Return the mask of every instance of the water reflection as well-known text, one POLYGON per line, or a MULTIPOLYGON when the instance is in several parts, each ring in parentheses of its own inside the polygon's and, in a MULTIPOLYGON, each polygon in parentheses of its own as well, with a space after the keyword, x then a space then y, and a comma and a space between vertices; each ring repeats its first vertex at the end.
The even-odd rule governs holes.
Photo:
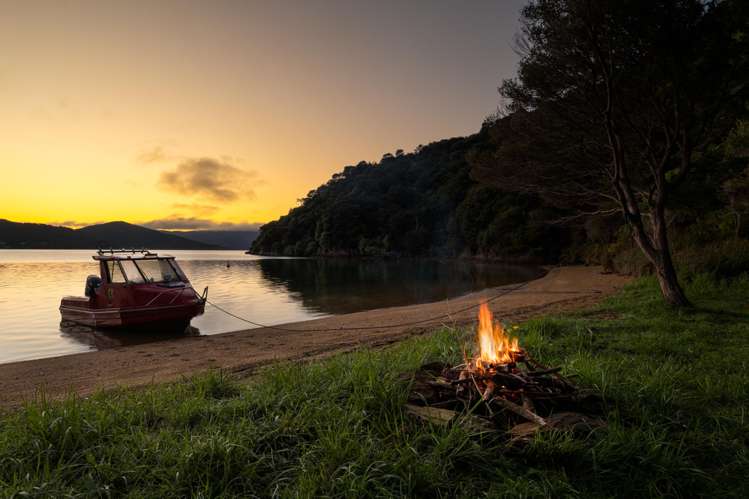
POLYGON ((328 314, 339 314, 399 305, 437 301, 462 295, 472 291, 533 279, 542 275, 540 269, 533 267, 492 264, 476 262, 409 259, 401 260, 303 259, 281 260, 268 259, 257 262, 263 278, 301 300, 304 308, 328 314))
MULTIPOLYGON (((539 269, 464 261, 410 260, 295 259, 261 258, 228 251, 198 252, 164 251, 176 256, 196 289, 208 286, 210 300, 239 315, 264 324, 279 324, 375 308, 442 300, 480 289, 532 279, 542 274, 539 269)), ((92 331, 87 328, 60 326, 59 300, 66 295, 83 295, 86 276, 98 272, 98 266, 91 258, 92 252, 76 250, 41 251, 31 250, 22 251, 0 250, 0 362, 46 357, 135 344, 182 336, 121 331, 92 331)), ((252 327, 207 305, 205 314, 194 319, 191 324, 199 333, 194 330, 188 334, 213 334, 252 327)))
POLYGON ((197 327, 189 326, 181 331, 132 330, 112 329, 98 329, 69 322, 63 320, 58 327, 63 338, 68 338, 81 344, 89 346, 96 350, 135 345, 170 339, 175 339, 198 336, 202 335, 197 327))

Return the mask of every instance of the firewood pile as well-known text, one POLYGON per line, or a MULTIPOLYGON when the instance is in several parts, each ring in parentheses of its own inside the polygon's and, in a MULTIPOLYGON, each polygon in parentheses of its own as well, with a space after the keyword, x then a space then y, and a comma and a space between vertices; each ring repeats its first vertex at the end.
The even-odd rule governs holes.
POLYGON ((452 366, 441 363, 431 363, 423 366, 413 377, 406 410, 420 419, 441 425, 460 424, 473 431, 509 432, 512 439, 527 439, 538 431, 553 428, 585 433, 603 424, 601 420, 591 415, 600 412, 600 399, 594 394, 580 389, 560 374, 561 367, 548 368, 535 361, 507 335, 501 325, 493 323, 487 308, 483 307, 479 319, 478 337, 479 353, 474 359, 466 359, 463 364, 452 366))

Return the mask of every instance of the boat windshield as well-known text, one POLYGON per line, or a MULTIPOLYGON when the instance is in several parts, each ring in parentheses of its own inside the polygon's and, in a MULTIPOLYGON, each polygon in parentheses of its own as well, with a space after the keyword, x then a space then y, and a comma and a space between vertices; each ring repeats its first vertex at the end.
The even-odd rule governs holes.
POLYGON ((109 279, 111 283, 125 283, 126 279, 124 275, 118 262, 113 260, 107 262, 107 268, 109 275, 109 279))
POLYGON ((128 282, 139 284, 145 282, 141 274, 135 264, 132 260, 121 260, 120 264, 126 275, 128 282))
POLYGON ((145 259, 143 260, 137 260, 136 262, 147 282, 155 283, 160 282, 168 283, 171 282, 180 282, 181 278, 168 259, 145 259))

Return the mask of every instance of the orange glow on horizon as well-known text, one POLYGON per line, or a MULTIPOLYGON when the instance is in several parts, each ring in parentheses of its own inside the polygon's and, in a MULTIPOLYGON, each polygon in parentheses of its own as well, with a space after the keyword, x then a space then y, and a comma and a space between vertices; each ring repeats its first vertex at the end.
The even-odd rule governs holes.
POLYGON ((0 217, 11 221, 79 225, 116 220, 138 223, 167 219, 236 224, 267 222, 287 213, 301 197, 347 165, 378 160, 383 154, 478 130, 484 117, 496 107, 499 78, 512 75, 517 57, 510 46, 522 1, 478 4, 469 9, 459 4, 438 6, 336 2, 317 6, 309 2, 221 2, 209 5, 196 0, 173 0, 139 3, 80 0, 61 2, 45 1, 9 4, 0 20, 0 43, 5 48, 0 64, 0 217), (204 179, 222 179, 217 187, 204 179))

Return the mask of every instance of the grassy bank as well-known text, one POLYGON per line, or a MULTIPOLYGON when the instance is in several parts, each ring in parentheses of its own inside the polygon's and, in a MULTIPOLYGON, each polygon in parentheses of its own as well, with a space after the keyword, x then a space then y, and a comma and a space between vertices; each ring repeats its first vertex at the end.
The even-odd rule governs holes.
POLYGON ((749 279, 723 284, 701 277, 688 285, 688 294, 700 306, 698 311, 680 314, 662 306, 654 282, 642 279, 596 309, 573 317, 537 319, 521 326, 521 342, 544 363, 562 366, 583 385, 599 390, 605 400, 608 426, 583 439, 556 432, 540 435, 528 448, 508 450, 501 438, 471 435, 461 428, 428 427, 408 418, 401 409, 409 387, 398 376, 430 360, 458 361, 466 333, 446 330, 381 351, 364 351, 305 366, 281 364, 244 384, 215 373, 178 383, 137 391, 120 391, 59 403, 40 402, 0 418, 0 486, 3 495, 175 497, 188 496, 401 496, 615 496, 694 495, 746 497, 749 493, 749 365, 749 279))

